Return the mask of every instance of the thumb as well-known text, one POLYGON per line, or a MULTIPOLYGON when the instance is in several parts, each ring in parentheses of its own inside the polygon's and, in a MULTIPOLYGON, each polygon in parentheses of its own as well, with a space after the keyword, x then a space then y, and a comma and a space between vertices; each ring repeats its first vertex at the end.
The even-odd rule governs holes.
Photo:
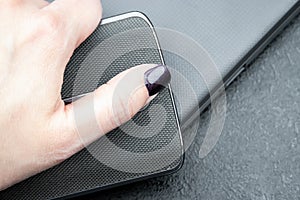
POLYGON ((66 143, 67 144, 73 143, 68 151, 72 154, 80 150, 85 146, 91 143, 108 132, 116 128, 132 118, 135 114, 149 102, 165 87, 169 84, 171 77, 170 73, 166 66, 162 65, 142 65, 131 68, 119 74, 105 84, 101 86, 92 93, 66 106, 64 110, 66 119, 61 122, 61 126, 68 126, 70 131, 69 134, 65 135, 66 143))

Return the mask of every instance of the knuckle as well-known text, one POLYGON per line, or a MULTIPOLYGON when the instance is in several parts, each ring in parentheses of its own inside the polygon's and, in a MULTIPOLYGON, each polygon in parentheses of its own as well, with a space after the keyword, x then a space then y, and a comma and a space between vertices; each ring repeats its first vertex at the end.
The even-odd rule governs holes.
POLYGON ((48 13, 44 13, 40 15, 35 15, 30 19, 29 23, 32 23, 28 26, 30 27, 22 37, 21 36, 20 43, 25 44, 31 44, 34 42, 39 42, 43 41, 50 45, 47 47, 49 48, 51 47, 56 48, 56 46, 62 42, 62 33, 61 35, 63 25, 62 22, 57 15, 48 13))
POLYGON ((56 14, 48 13, 44 13, 46 14, 41 15, 39 22, 39 24, 38 24, 40 28, 39 30, 43 31, 41 32, 46 32, 47 34, 56 33, 59 29, 60 31, 62 26, 63 27, 62 21, 58 15, 56 14))
POLYGON ((124 104, 125 113, 126 121, 132 118, 133 116, 134 118, 135 112, 134 101, 132 96, 129 96, 129 98, 127 102, 125 103, 127 104, 124 104))
POLYGON ((119 96, 115 98, 117 98, 118 106, 113 106, 114 110, 115 110, 114 115, 114 116, 117 120, 118 118, 119 124, 115 124, 118 126, 119 126, 129 120, 135 115, 135 111, 132 99, 132 97, 130 96, 127 98, 122 97, 124 96, 119 96))
POLYGON ((9 1, 0 1, 0 5, 8 8, 15 8, 20 6, 21 4, 22 6, 22 0, 11 0, 9 1))

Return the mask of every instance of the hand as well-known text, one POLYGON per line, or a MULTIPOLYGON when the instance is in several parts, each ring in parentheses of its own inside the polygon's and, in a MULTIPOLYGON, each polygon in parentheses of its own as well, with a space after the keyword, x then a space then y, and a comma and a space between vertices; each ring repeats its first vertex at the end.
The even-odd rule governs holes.
MULTIPOLYGON (((154 82, 158 80, 170 81, 170 75, 165 66, 152 68, 156 65, 144 65, 132 68, 120 74, 88 96, 81 99, 77 102, 66 106, 60 96, 64 70, 75 48, 87 38, 97 26, 101 18, 102 10, 99 0, 57 0, 50 4, 43 0, 0 0, 0 94, 1 98, 0 117, 0 191, 16 183, 55 165, 66 159, 106 133, 133 117, 152 97, 148 97, 159 92, 159 87, 154 82), (85 107, 91 98, 99 130, 96 134, 88 131, 79 135, 73 112, 75 107, 85 107), (125 89, 116 97, 130 97, 116 99, 117 103, 113 109, 111 105, 114 92, 121 78, 126 78, 126 74, 131 74, 130 82, 136 85, 137 90, 125 89)), ((80 125, 87 128, 89 122, 86 120, 80 125)), ((87 119, 94 116, 84 116, 87 119)))

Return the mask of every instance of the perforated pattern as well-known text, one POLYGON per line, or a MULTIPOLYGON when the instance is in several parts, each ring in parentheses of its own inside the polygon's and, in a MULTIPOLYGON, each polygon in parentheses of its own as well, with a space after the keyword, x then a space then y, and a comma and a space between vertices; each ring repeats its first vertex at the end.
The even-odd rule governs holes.
MULTIPOLYGON (((44 199, 55 198, 78 193, 83 191, 95 189, 100 189, 110 185, 118 184, 135 179, 139 179, 156 174, 170 171, 176 169, 182 161, 181 157, 182 147, 178 127, 176 121, 176 116, 173 108, 169 89, 165 89, 150 105, 146 110, 137 114, 133 119, 136 124, 143 125, 148 125, 150 119, 148 113, 154 104, 159 104, 163 106, 167 112, 167 119, 163 129, 160 133, 151 137, 144 139, 137 138, 127 135, 120 128, 116 129, 107 135, 107 138, 117 146, 128 151, 141 153, 146 152, 152 152, 165 146, 172 140, 176 140, 176 145, 172 145, 166 151, 164 155, 158 155, 161 157, 177 156, 178 160, 172 163, 171 165, 157 171, 149 173, 127 173, 115 170, 101 163, 97 160, 85 149, 75 155, 63 163, 37 175, 10 188, 0 194, 0 199, 44 199)), ((80 66, 91 50, 106 39, 117 33, 139 27, 148 27, 148 25, 142 18, 136 17, 131 17, 118 22, 109 23, 98 27, 96 31, 76 50, 67 67, 64 78, 64 82, 62 90, 62 97, 66 98, 85 93, 90 92, 96 89, 91 82, 96 81, 101 85, 120 72, 130 67, 144 63, 162 63, 158 49, 142 49, 130 52, 116 59, 108 68, 103 75, 95 73, 85 79, 85 81, 79 86, 78 93, 72 95, 73 91, 73 84, 80 66)), ((103 141, 101 138, 92 145, 94 151, 104 151, 107 156, 113 157, 107 149, 103 149, 103 141)), ((142 41, 147 45, 152 46, 155 41, 150 27, 149 32, 142 41)), ((152 120, 162 120, 160 115, 156 115, 152 120)), ((93 66, 101 66, 101 60, 106 58, 99 58, 99 65, 97 63, 93 66)), ((126 47, 126 43, 134 42, 136 41, 124 41, 124 44, 119 45, 126 47)), ((116 158, 113 162, 119 162, 116 158)), ((153 160, 154 165, 157 160, 153 160)), ((137 170, 141 166, 136 166, 137 170)))

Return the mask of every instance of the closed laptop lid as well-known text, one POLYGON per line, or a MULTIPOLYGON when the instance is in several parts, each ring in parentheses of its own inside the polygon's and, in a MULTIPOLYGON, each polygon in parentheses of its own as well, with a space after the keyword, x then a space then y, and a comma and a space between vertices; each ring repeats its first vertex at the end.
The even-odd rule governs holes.
MULTIPOLYGON (((187 1, 177 0, 162 0, 158 1, 134 0, 119 1, 115 0, 103 0, 103 15, 106 17, 134 10, 143 12, 149 17, 156 28, 167 28, 182 33, 191 38, 206 50, 211 57, 222 77, 226 79, 226 77, 255 46, 292 8, 299 1, 295 0, 253 0, 249 1, 233 0, 191 0, 187 1)), ((207 86, 200 74, 195 74, 193 67, 173 56, 169 56, 165 53, 165 62, 172 67, 176 69, 185 76, 187 76, 197 96, 197 101, 191 101, 191 99, 181 100, 176 107, 183 108, 181 115, 181 119, 186 119, 197 109, 199 102, 202 104, 209 93, 207 86)), ((182 96, 187 88, 178 88, 178 92, 177 96, 182 96)), ((175 83, 172 87, 180 87, 180 83, 175 83)), ((249 59, 243 64, 249 64, 249 59)))

